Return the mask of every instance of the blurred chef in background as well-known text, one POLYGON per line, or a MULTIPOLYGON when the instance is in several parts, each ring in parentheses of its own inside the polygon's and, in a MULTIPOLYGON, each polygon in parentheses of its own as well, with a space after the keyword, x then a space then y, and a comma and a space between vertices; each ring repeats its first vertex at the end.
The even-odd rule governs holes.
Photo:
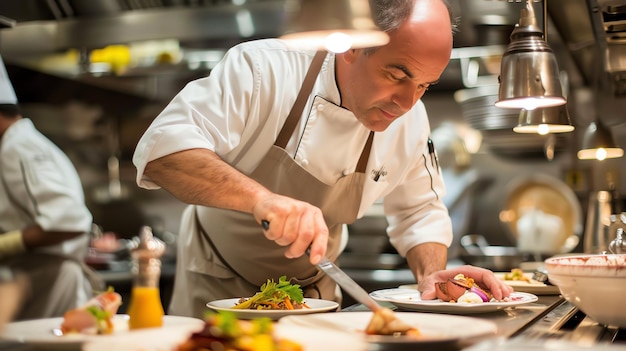
POLYGON ((0 57, 0 261, 0 265, 24 274, 28 278, 31 289, 15 319, 19 320, 62 316, 65 311, 82 305, 92 296, 91 273, 83 263, 88 247, 89 233, 92 227, 92 216, 85 204, 82 185, 78 174, 71 161, 63 151, 37 130, 30 119, 22 117, 17 99, 3 63, 0 57))

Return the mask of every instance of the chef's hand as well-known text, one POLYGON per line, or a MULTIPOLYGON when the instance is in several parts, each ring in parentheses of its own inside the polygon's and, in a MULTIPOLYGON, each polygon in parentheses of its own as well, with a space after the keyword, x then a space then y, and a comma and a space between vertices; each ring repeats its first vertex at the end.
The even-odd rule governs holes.
POLYGON ((444 282, 455 277, 458 274, 462 274, 473 279, 481 287, 490 291, 496 300, 501 300, 505 297, 508 297, 514 289, 508 285, 494 275, 492 271, 482 268, 469 265, 465 265, 460 267, 449 269, 439 271, 431 274, 418 283, 418 289, 421 293, 422 300, 431 300, 436 298, 435 283, 440 282, 444 282))
POLYGON ((308 203, 277 194, 273 194, 264 198, 253 207, 253 214, 258 223, 264 226, 264 234, 266 238, 273 241, 282 246, 288 246, 284 256, 288 258, 301 257, 310 247, 310 260, 311 264, 317 264, 326 253, 329 232, 320 209, 308 203))

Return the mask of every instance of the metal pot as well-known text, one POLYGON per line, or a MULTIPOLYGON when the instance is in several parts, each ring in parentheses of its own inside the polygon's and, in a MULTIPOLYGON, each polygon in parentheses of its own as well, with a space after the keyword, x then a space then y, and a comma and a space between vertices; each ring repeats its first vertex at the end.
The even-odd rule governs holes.
POLYGON ((500 246, 492 246, 488 244, 485 238, 481 235, 472 234, 461 237, 460 242, 462 249, 459 258, 469 264, 495 271, 509 271, 514 268, 519 268, 524 259, 524 255, 518 251, 516 247, 500 246))

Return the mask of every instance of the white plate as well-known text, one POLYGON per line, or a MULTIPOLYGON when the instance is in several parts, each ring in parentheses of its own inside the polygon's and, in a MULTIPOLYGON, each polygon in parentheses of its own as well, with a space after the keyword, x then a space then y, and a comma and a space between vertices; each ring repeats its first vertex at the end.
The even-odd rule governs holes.
MULTIPOLYGON (((311 351, 326 351, 331 350, 354 351, 362 351, 367 349, 367 343, 357 335, 343 332, 325 329, 312 329, 294 325, 281 325, 275 324, 274 335, 279 339, 287 339, 296 342, 302 346, 304 350, 311 351)), ((155 330, 138 334, 126 335, 110 339, 87 342, 83 347, 81 351, 172 351, 189 337, 189 333, 182 333, 174 331, 153 331, 155 330)))
POLYGON ((422 300, 420 292, 414 289, 398 288, 392 289, 385 289, 372 292, 370 294, 376 301, 385 301, 403 309, 415 311, 438 312, 460 314, 466 314, 492 312, 503 309, 531 303, 537 301, 538 297, 532 294, 521 292, 514 292, 510 295, 511 301, 507 302, 466 303, 458 303, 444 302, 438 299, 432 300, 422 300))
POLYGON ((274 320, 276 320, 284 316, 291 315, 307 314, 332 311, 338 309, 338 303, 333 301, 316 299, 309 298, 305 298, 305 302, 310 308, 297 309, 293 310, 263 310, 241 309, 233 309, 232 307, 238 303, 239 298, 233 298, 229 299, 218 300, 207 303, 207 307, 216 311, 225 310, 235 313, 238 318, 243 319, 250 319, 262 317, 268 317, 274 320))
POLYGON ((516 291, 531 293, 537 295, 559 295, 560 293, 558 286, 545 284, 541 282, 532 279, 534 275, 531 273, 524 273, 524 276, 528 278, 530 282, 523 281, 507 280, 504 279, 504 275, 511 272, 495 272, 494 275, 510 286, 516 291))
POLYGON ((294 325, 304 327, 310 330, 324 330, 349 333, 357 336, 368 343, 381 344, 429 344, 454 343, 464 347, 477 342, 482 338, 495 336, 497 329, 497 325, 490 321, 464 316, 456 316, 441 314, 406 312, 395 312, 396 316, 406 323, 417 328, 421 334, 420 338, 408 337, 380 336, 366 335, 364 331, 372 316, 372 312, 340 312, 299 316, 287 316, 280 319, 277 325, 294 325))
POLYGON ((76 334, 60 336, 55 334, 64 319, 61 317, 55 318, 39 319, 15 322, 7 324, 2 331, 1 338, 34 346, 38 349, 76 350, 80 348, 82 344, 89 341, 113 339, 127 335, 133 334, 142 334, 151 331, 166 334, 167 331, 173 331, 187 335, 190 331, 197 330, 205 323, 199 319, 176 316, 164 316, 163 321, 163 327, 142 329, 134 331, 129 331, 128 326, 128 315, 119 314, 113 318, 114 328, 114 332, 110 335, 90 335, 76 334))

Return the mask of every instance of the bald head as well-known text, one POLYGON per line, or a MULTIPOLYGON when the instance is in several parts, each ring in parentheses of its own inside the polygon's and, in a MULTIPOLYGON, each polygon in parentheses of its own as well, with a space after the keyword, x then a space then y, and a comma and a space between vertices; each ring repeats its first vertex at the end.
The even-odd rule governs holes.
MULTIPOLYGON (((377 26, 384 31, 389 32, 397 28, 413 14, 415 8, 420 8, 425 9, 421 1, 411 0, 370 0, 370 5, 373 19, 377 26)), ((451 32, 456 32, 458 25, 447 0, 437 0, 446 7, 449 20, 451 24, 450 29, 451 32)))
POLYGON ((438 81, 449 61, 452 48, 452 26, 450 13, 447 5, 441 0, 376 0, 374 15, 379 26, 389 34, 390 40, 388 44, 374 48, 349 50, 345 53, 336 55, 336 76, 342 100, 342 106, 352 111, 358 119, 370 130, 379 131, 385 130, 392 122, 410 110, 426 91, 430 85, 438 81), (383 8, 382 5, 398 7, 383 8))
MULTIPOLYGON (((457 23, 446 0, 370 0, 373 17, 378 27, 392 36, 397 30, 410 24, 422 26, 422 41, 430 41, 428 39, 445 40, 440 44, 452 46, 452 34, 457 30, 457 23)), ((377 50, 379 47, 364 48, 364 54, 369 54, 377 50)))

